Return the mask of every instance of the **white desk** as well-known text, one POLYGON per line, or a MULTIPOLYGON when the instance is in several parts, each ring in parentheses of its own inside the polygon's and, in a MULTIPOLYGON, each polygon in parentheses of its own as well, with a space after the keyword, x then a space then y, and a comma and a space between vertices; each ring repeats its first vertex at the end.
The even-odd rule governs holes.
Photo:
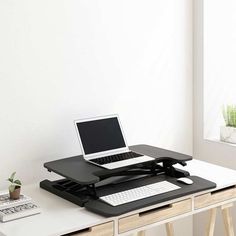
MULTIPOLYGON (((236 171, 196 160, 188 162, 186 167, 178 166, 176 167, 190 171, 190 175, 196 175, 215 182, 218 188, 190 195, 177 199, 134 211, 121 216, 106 218, 92 213, 84 209, 42 189, 40 189, 38 184, 23 187, 23 193, 32 197, 36 203, 43 209, 41 214, 13 221, 5 223, 0 223, 0 236, 56 236, 88 228, 108 222, 113 222, 110 224, 106 224, 110 227, 113 223, 113 229, 114 235, 128 235, 143 230, 184 217, 219 206, 224 205, 236 201, 236 188, 234 187, 228 190, 218 192, 217 194, 210 198, 210 203, 206 197, 211 196, 210 192, 232 186, 236 186, 236 171), (119 233, 122 222, 121 217, 126 224, 134 216, 151 209, 155 209, 170 204, 174 204, 183 200, 190 202, 190 209, 186 212, 176 214, 162 214, 163 209, 150 212, 151 216, 145 215, 146 218, 142 221, 145 225, 136 226, 132 229, 124 233, 119 233), (197 203, 200 208, 196 209, 197 203), (155 218, 151 217, 154 213, 155 218)), ((94 233, 93 232, 87 233, 82 232, 75 235, 92 236, 96 235, 101 236, 104 234, 94 233)), ((181 211, 184 207, 180 206, 181 211)))

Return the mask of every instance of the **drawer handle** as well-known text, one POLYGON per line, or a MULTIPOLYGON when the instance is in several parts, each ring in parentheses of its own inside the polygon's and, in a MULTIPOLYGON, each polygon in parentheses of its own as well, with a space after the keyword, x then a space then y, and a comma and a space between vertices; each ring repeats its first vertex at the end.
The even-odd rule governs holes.
POLYGON ((148 215, 159 211, 166 210, 173 207, 173 205, 172 204, 168 204, 170 205, 166 205, 158 208, 151 209, 140 213, 139 214, 140 217, 148 215))
POLYGON ((236 189, 236 186, 230 186, 222 189, 216 190, 211 192, 211 196, 212 195, 222 192, 229 190, 231 190, 236 189))
POLYGON ((71 236, 76 235, 80 233, 87 233, 92 231, 92 228, 84 228, 86 229, 77 230, 79 231, 74 231, 70 233, 62 235, 63 236, 71 236))

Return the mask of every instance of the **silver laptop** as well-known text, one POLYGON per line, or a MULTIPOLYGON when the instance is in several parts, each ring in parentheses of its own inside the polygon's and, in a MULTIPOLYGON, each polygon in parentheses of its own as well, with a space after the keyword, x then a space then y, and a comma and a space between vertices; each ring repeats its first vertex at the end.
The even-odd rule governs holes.
POLYGON ((80 120, 76 120, 75 123, 76 129, 81 147, 83 156, 85 160, 96 165, 109 169, 114 169, 122 167, 136 164, 150 161, 154 160, 154 158, 146 156, 133 152, 129 149, 125 139, 123 131, 119 120, 118 115, 111 115, 109 116, 99 117, 80 120))

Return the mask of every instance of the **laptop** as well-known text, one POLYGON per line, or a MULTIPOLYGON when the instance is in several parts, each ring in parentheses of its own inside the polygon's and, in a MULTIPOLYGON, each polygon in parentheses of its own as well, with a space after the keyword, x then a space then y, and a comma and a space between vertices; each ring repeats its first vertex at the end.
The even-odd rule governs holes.
POLYGON ((76 120, 75 123, 76 129, 81 147, 82 153, 85 160, 93 164, 103 167, 107 169, 114 169, 146 162, 153 161, 154 158, 139 154, 129 150, 120 122, 118 115, 111 115, 109 116, 99 117, 80 120, 76 120))

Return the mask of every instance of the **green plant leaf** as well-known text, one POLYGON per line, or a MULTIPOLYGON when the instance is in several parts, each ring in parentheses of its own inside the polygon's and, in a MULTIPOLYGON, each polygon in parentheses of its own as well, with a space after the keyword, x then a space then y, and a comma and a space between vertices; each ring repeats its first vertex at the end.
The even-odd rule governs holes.
POLYGON ((230 116, 231 112, 231 107, 229 104, 227 107, 227 115, 228 121, 228 125, 231 126, 231 120, 230 118, 231 114, 230 116))
POLYGON ((8 178, 7 180, 12 183, 13 183, 13 179, 8 178))
POLYGON ((232 119, 233 127, 236 127, 236 107, 234 104, 232 114, 232 119))
POLYGON ((236 129, 236 105, 226 105, 228 106, 223 106, 222 109, 223 118, 224 118, 226 126, 235 127, 236 129))
POLYGON ((222 106, 222 112, 225 123, 226 126, 228 126, 228 121, 227 114, 225 106, 222 106))
POLYGON ((21 186, 21 184, 13 183, 10 185, 15 186, 21 186))
POLYGON ((10 177, 10 179, 14 180, 14 179, 16 172, 13 172, 10 177))
POLYGON ((17 180, 14 181, 14 184, 18 184, 16 185, 20 186, 22 185, 21 181, 17 179, 17 180))
POLYGON ((15 190, 15 185, 10 185, 9 187, 9 191, 12 192, 15 190))

